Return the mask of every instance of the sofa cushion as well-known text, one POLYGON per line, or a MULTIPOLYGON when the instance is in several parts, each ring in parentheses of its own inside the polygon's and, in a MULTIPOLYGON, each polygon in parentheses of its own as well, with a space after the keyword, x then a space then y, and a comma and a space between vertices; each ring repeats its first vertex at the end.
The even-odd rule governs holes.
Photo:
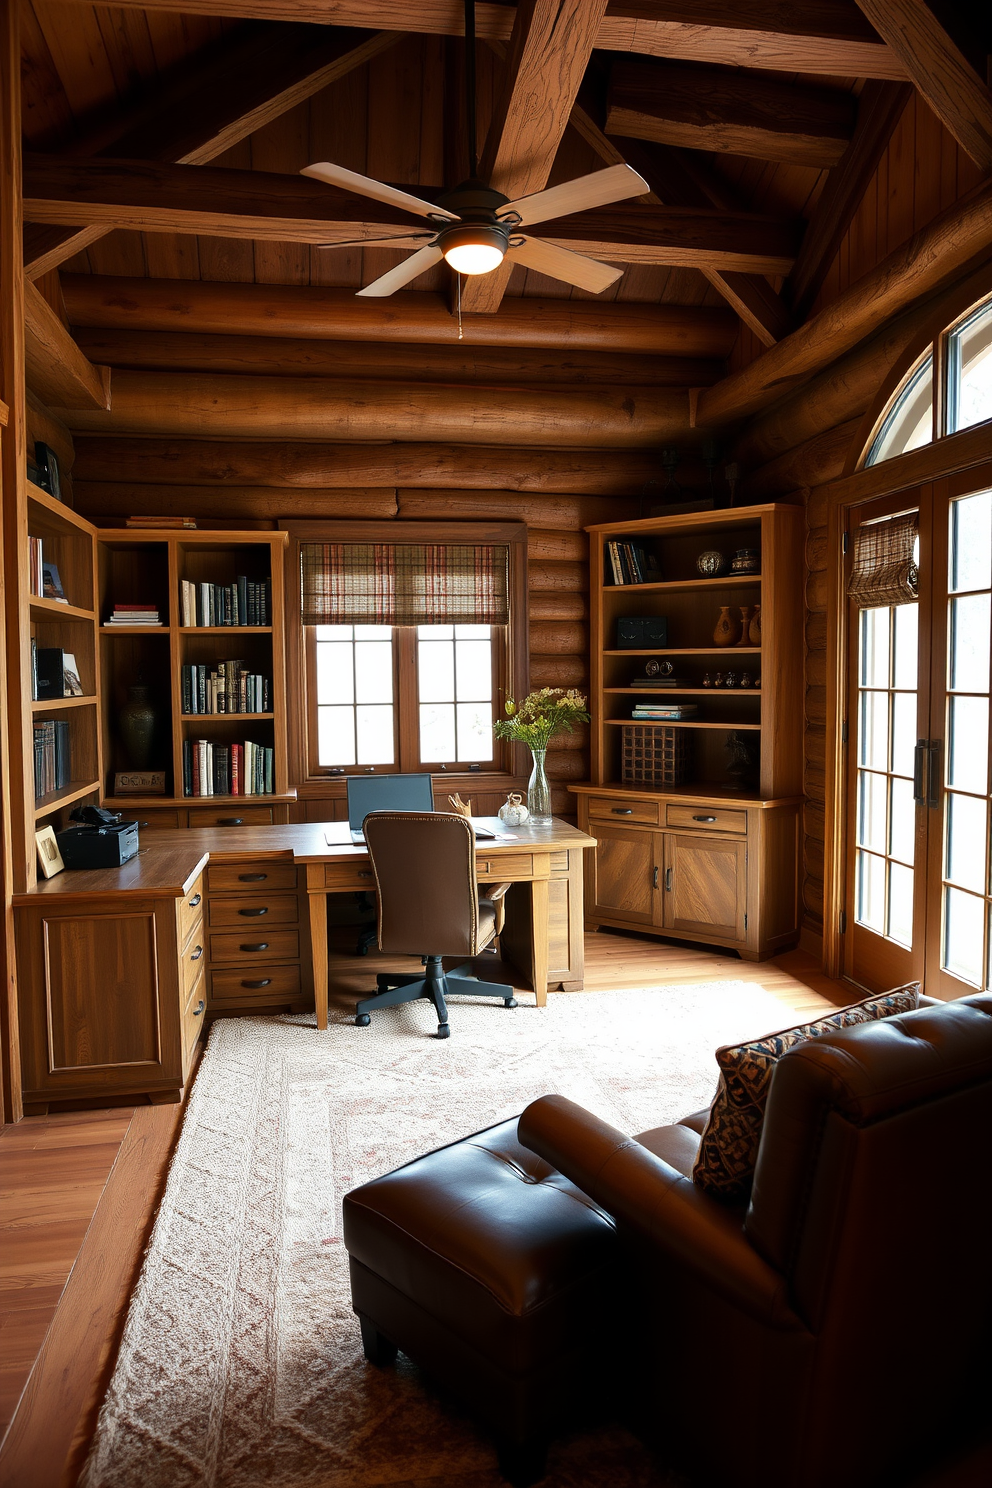
POLYGON ((721 1072, 717 1090, 692 1171, 693 1182, 717 1197, 735 1202, 747 1196, 754 1174, 768 1093, 776 1062, 786 1051, 803 1042, 837 1030, 915 1010, 919 1005, 919 983, 912 984, 872 997, 807 1024, 800 1025, 743 1044, 718 1048, 716 1056, 721 1072))

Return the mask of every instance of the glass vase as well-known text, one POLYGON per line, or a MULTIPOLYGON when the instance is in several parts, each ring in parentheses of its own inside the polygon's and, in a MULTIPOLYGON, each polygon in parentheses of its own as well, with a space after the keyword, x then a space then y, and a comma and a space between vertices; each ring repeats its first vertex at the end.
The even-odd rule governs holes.
POLYGON ((527 803, 530 824, 539 826, 550 824, 552 818, 551 805, 551 792, 545 769, 545 749, 532 749, 533 767, 528 784, 527 803))

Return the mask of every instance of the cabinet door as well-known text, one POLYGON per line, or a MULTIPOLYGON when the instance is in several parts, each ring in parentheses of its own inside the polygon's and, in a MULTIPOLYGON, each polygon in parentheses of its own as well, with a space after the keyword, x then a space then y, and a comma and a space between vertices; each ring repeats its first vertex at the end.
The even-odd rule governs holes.
POLYGON ((656 909, 661 860, 655 848, 660 846, 660 834, 650 831, 597 825, 595 831, 598 843, 594 860, 593 906, 600 913, 633 924, 653 925, 657 922, 656 909))
POLYGON ((697 935, 702 941, 717 937, 733 941, 744 941, 746 934, 746 843, 706 836, 666 834, 664 846, 665 872, 661 922, 664 928, 697 935))

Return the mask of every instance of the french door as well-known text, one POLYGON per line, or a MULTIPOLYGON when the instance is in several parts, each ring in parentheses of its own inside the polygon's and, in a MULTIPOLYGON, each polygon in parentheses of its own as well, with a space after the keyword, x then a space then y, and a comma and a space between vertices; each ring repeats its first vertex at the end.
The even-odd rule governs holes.
POLYGON ((848 648, 844 974, 855 983, 874 991, 919 978, 929 994, 949 999, 992 986, 992 908, 990 676, 992 645, 992 470, 989 466, 850 510, 852 539, 860 524, 881 522, 915 510, 919 518, 918 601, 849 610, 848 648))

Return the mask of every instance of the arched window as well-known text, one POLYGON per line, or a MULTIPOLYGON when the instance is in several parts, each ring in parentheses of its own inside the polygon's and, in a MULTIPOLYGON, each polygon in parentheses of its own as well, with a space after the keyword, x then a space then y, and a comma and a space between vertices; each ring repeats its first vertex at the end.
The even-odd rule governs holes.
POLYGON ((864 461, 865 466, 875 465, 954 433, 992 419, 992 297, 988 297, 943 331, 905 376, 880 419, 864 461))

